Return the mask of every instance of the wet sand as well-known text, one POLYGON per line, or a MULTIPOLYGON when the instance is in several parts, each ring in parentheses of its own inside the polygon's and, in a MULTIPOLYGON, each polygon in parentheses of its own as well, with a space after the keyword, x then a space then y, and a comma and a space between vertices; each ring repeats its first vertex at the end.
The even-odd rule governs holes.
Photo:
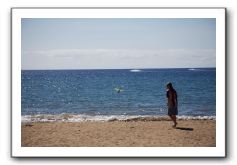
POLYGON ((72 123, 64 122, 40 123, 22 124, 21 131, 21 141, 22 147, 216 147, 216 120, 179 120, 176 129, 172 128, 172 121, 139 121, 127 122, 123 121, 101 122, 82 122, 72 123))

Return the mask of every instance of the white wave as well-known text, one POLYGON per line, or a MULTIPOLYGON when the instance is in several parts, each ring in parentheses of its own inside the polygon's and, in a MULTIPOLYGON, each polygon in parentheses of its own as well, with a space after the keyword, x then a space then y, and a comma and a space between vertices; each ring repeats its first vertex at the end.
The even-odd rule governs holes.
POLYGON ((195 68, 190 68, 187 70, 192 71, 209 71, 211 70, 207 70, 203 68, 197 68, 199 69, 195 68))
MULTIPOLYGON (((110 121, 165 121, 170 120, 168 116, 162 116, 146 115, 140 116, 142 115, 127 116, 129 115, 97 115, 93 116, 87 115, 82 115, 76 114, 78 115, 72 114, 60 114, 58 115, 30 115, 22 116, 22 123, 26 123, 43 122, 76 122, 95 121, 105 121, 103 122, 110 121)), ((214 116, 188 116, 182 115, 184 116, 178 116, 176 117, 180 120, 214 120, 217 118, 214 116)))
POLYGON ((216 116, 188 116, 182 115, 184 116, 177 116, 178 119, 183 120, 216 120, 216 116))
POLYGON ((198 69, 191 68, 187 70, 191 71, 196 71, 198 69))
POLYGON ((130 72, 141 72, 141 70, 137 69, 134 69, 130 70, 130 72))

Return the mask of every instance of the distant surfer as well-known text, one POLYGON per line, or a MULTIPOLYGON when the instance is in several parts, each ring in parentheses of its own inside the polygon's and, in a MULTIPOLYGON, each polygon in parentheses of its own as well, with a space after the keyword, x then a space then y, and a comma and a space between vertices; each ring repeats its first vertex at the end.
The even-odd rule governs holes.
POLYGON ((176 128, 177 123, 176 119, 176 115, 178 115, 178 106, 177 93, 175 89, 173 88, 172 83, 168 83, 166 87, 167 87, 167 92, 166 94, 167 98, 168 114, 174 123, 173 128, 176 128))
POLYGON ((123 88, 122 87, 119 87, 115 88, 115 90, 118 94, 119 93, 123 91, 123 88))

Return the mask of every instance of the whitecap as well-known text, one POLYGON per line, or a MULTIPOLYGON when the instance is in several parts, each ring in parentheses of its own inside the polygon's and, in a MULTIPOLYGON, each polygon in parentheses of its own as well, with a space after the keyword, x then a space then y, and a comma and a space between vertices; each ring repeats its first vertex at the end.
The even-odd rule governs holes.
POLYGON ((137 69, 134 69, 130 70, 130 72, 141 72, 141 70, 137 69))

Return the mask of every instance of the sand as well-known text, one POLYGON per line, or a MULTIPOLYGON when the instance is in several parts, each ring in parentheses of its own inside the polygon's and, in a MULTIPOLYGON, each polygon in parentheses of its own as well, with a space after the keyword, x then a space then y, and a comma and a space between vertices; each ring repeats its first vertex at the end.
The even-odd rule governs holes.
POLYGON ((183 120, 179 121, 176 129, 172 128, 172 124, 171 121, 140 121, 126 122, 122 121, 104 122, 82 122, 72 123, 64 122, 42 123, 22 124, 21 130, 22 134, 21 137, 22 137, 21 141, 22 147, 216 147, 216 120, 183 120))

